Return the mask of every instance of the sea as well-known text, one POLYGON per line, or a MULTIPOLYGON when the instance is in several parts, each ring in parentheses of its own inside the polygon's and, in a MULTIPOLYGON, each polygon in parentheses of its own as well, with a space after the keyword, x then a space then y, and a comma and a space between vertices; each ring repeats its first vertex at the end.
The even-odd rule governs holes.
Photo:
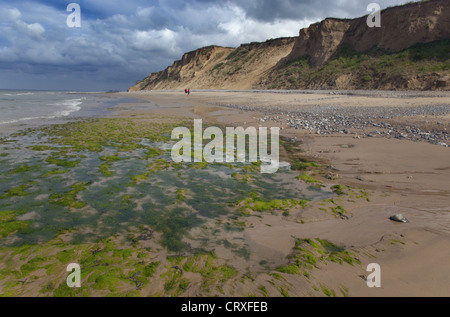
POLYGON ((55 123, 61 123, 73 118, 99 117, 103 117, 111 115, 114 106, 123 103, 134 103, 137 99, 120 96, 113 93, 95 92, 55 91, 10 90, 0 90, 0 133, 7 131, 55 123))

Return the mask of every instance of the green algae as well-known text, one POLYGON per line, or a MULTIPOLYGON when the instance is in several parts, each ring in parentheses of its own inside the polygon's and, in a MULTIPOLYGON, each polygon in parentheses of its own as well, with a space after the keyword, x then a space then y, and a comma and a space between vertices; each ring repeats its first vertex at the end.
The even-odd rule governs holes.
POLYGON ((311 176, 307 173, 303 173, 295 178, 297 178, 299 180, 303 181, 307 183, 313 183, 322 184, 322 182, 311 176))
POLYGON ((342 206, 338 205, 335 207, 330 207, 332 212, 335 214, 342 216, 344 216, 346 212, 346 211, 342 206))
MULTIPOLYGON (((59 297, 90 296, 91 292, 99 291, 106 296, 141 296, 140 291, 153 282, 164 280, 163 290, 166 295, 177 296, 184 294, 191 282, 189 278, 184 275, 183 271, 199 274, 202 278, 202 289, 207 293, 213 286, 217 290, 222 288, 223 283, 236 276, 237 271, 230 266, 219 264, 216 256, 212 253, 199 253, 195 255, 183 257, 167 257, 167 263, 172 263, 168 266, 162 266, 160 261, 147 262, 141 260, 151 257, 151 251, 147 249, 140 249, 141 259, 138 259, 134 258, 135 249, 119 247, 116 242, 109 238, 97 243, 67 248, 56 240, 44 247, 38 246, 28 246, 16 250, 22 253, 27 249, 26 254, 33 253, 41 253, 43 256, 26 256, 26 262, 21 265, 17 277, 29 277, 35 272, 42 269, 52 270, 52 272, 65 271, 65 265, 70 262, 80 263, 81 267, 82 289, 69 289, 65 282, 65 278, 41 284, 40 293, 59 297), (58 247, 63 248, 54 256, 45 256, 58 247), (180 267, 174 267, 175 262, 180 267), (125 267, 131 268, 125 272, 125 267)), ((12 296, 17 295, 21 289, 19 284, 8 282, 8 294, 12 296)), ((1 274, 5 277, 11 276, 12 272, 3 270, 1 274)))
POLYGON ((68 172, 67 170, 56 169, 52 169, 54 170, 49 171, 42 175, 42 177, 49 177, 55 175, 59 175, 64 174, 68 172))
POLYGON ((175 270, 173 269, 161 276, 167 279, 164 285, 164 289, 166 293, 170 294, 173 296, 177 297, 181 295, 186 291, 188 286, 189 286, 190 281, 187 279, 182 277, 183 275, 179 270, 175 270))
POLYGON ((25 190, 29 188, 29 185, 25 184, 15 187, 11 188, 3 193, 5 194, 0 195, 0 199, 5 199, 13 197, 21 197, 29 195, 25 190))
POLYGON ((62 263, 65 264, 70 263, 73 259, 75 254, 75 250, 74 249, 70 249, 68 250, 64 250, 57 253, 55 257, 62 263))
POLYGON ((91 183, 87 182, 80 182, 82 183, 77 183, 71 186, 71 190, 67 192, 63 193, 53 193, 49 198, 49 202, 52 203, 71 208, 78 209, 85 207, 87 203, 78 200, 77 197, 78 194, 86 189, 91 183))
POLYGON ((167 161, 163 159, 158 159, 148 164, 146 168, 147 172, 137 175, 133 176, 131 183, 131 185, 136 184, 138 184, 147 180, 152 174, 165 170, 167 170, 179 164, 176 163, 167 161))
POLYGON ((185 201, 186 197, 187 190, 185 189, 179 189, 176 191, 177 197, 177 202, 180 203, 184 201, 185 201))
POLYGON ((319 263, 333 262, 341 264, 346 263, 350 265, 361 264, 355 254, 345 249, 346 247, 338 246, 327 240, 319 239, 311 239, 307 238, 305 239, 298 239, 295 244, 292 254, 288 257, 289 261, 289 264, 279 267, 276 271, 283 273, 297 275, 305 275, 305 270, 312 270, 313 268, 317 268, 319 263))
POLYGON ((291 169, 294 170, 305 170, 313 167, 318 168, 322 167, 323 166, 317 163, 304 160, 296 160, 298 161, 294 161, 291 165, 291 169))
POLYGON ((342 195, 346 194, 345 189, 343 185, 335 185, 331 187, 331 190, 338 195, 342 195))
POLYGON ((118 153, 114 154, 116 155, 111 155, 101 156, 100 159, 102 161, 109 163, 120 161, 125 159, 120 157, 119 158, 118 153))
POLYGON ((224 228, 227 231, 232 231, 243 232, 247 226, 245 221, 233 220, 234 221, 225 223, 224 228))
POLYGON ((10 221, 12 222, 1 223, 0 226, 0 237, 4 238, 4 237, 17 233, 24 234, 29 232, 30 224, 30 222, 26 221, 10 221))
POLYGON ((9 211, 5 210, 7 211, 0 211, 0 223, 6 222, 9 221, 14 220, 16 216, 16 212, 14 211, 9 211))
POLYGON ((80 164, 81 162, 81 160, 73 160, 75 161, 60 159, 56 157, 58 156, 51 156, 46 159, 46 161, 50 164, 51 164, 66 168, 73 168, 80 164))
POLYGON ((148 211, 144 219, 158 231, 162 233, 161 245, 165 247, 170 251, 177 252, 184 250, 187 246, 182 240, 189 230, 202 224, 203 222, 196 214, 188 213, 183 208, 176 208, 162 215, 157 215, 153 214, 150 216, 148 211))
POLYGON ((100 165, 99 169, 102 175, 106 177, 110 177, 114 176, 114 173, 109 170, 111 168, 111 164, 109 163, 102 163, 104 164, 100 165))
POLYGON ((149 148, 145 153, 145 157, 146 159, 155 158, 160 156, 164 154, 166 152, 162 150, 157 148, 149 148))
POLYGON ((152 262, 144 267, 143 270, 143 275, 146 277, 153 277, 156 273, 157 270, 161 263, 158 261, 156 262, 152 262))
POLYGON ((248 172, 259 172, 261 170, 261 166, 262 162, 260 161, 256 162, 252 162, 248 165, 244 165, 242 168, 243 171, 248 172))
POLYGON ((96 279, 93 279, 93 289, 100 290, 109 290, 110 292, 114 292, 118 291, 121 285, 128 282, 122 272, 121 268, 114 268, 100 274, 98 276, 94 275, 96 279))
POLYGON ((347 219, 348 217, 346 214, 347 212, 343 206, 339 205, 338 204, 335 200, 331 199, 326 199, 322 201, 325 203, 331 203, 334 205, 330 207, 329 207, 331 211, 335 216, 340 217, 343 219, 347 219))
POLYGON ((287 298, 290 297, 289 292, 284 289, 285 288, 280 288, 280 293, 282 296, 287 298))
POLYGON ((326 286, 321 284, 321 289, 324 295, 328 297, 336 297, 336 294, 334 290, 331 290, 326 287, 326 286))
POLYGON ((17 212, 13 211, 0 211, 0 237, 4 238, 12 234, 18 233, 22 234, 28 232, 30 227, 31 221, 16 221, 17 212))
POLYGON ((21 266, 20 269, 22 276, 27 276, 31 273, 39 269, 41 269, 48 260, 47 258, 38 256, 33 258, 26 263, 21 266))
POLYGON ((48 151, 57 149, 59 149, 54 147, 43 145, 36 145, 30 148, 33 151, 48 151))
POLYGON ((104 147, 117 147, 120 152, 127 152, 146 147, 138 144, 141 139, 147 139, 156 142, 167 141, 170 139, 163 134, 170 132, 178 123, 155 123, 149 124, 145 122, 134 122, 130 119, 99 118, 67 123, 60 125, 56 125, 44 129, 44 132, 52 136, 52 141, 59 145, 71 146, 78 151, 101 152, 104 147))
POLYGON ((9 174, 16 174, 25 173, 30 171, 34 169, 31 166, 27 165, 22 165, 10 171, 9 174))
POLYGON ((209 291, 212 285, 216 285, 216 288, 224 283, 230 279, 234 278, 238 274, 237 270, 233 267, 228 265, 221 265, 217 263, 217 259, 216 255, 212 252, 205 253, 199 253, 195 255, 183 258, 179 264, 184 271, 193 273, 197 273, 201 275, 203 279, 201 286, 205 291, 209 291))
MULTIPOLYGON (((173 163, 167 157, 167 151, 160 150, 154 142, 168 142, 167 134, 174 125, 165 125, 137 123, 131 124, 129 120, 102 119, 78 122, 42 129, 48 136, 41 138, 45 145, 35 145, 34 151, 52 153, 36 153, 8 168, 17 171, 0 180, 4 208, 12 211, 3 213, 4 221, 14 227, 15 215, 35 210, 38 216, 30 221, 20 223, 25 226, 14 231, 8 230, 8 235, 16 235, 21 243, 37 243, 54 248, 52 255, 35 245, 15 250, 24 257, 21 261, 32 260, 31 251, 42 259, 33 261, 28 266, 21 262, 15 270, 13 262, 8 262, 9 270, 2 270, 2 277, 22 276, 22 271, 29 275, 41 269, 52 275, 65 271, 64 264, 77 261, 82 267, 83 290, 69 289, 64 282, 41 284, 42 294, 57 296, 89 296, 93 290, 108 296, 137 296, 140 290, 160 278, 160 273, 171 271, 165 278, 169 295, 184 294, 191 281, 184 275, 177 276, 177 270, 164 267, 164 261, 153 261, 155 254, 141 247, 140 235, 133 235, 131 240, 116 244, 102 238, 116 236, 128 236, 130 228, 144 225, 159 234, 148 239, 170 252, 189 254, 193 251, 185 239, 191 230, 204 224, 207 219, 223 219, 232 231, 239 233, 247 228, 247 222, 239 217, 227 218, 231 214, 235 215, 237 201, 242 201, 249 197, 248 207, 260 212, 279 210, 284 211, 305 205, 306 201, 290 197, 303 197, 300 191, 279 190, 285 185, 270 176, 260 174, 260 162, 248 164, 173 163), (50 240, 61 234, 67 235, 68 244, 50 240), (19 174, 26 184, 17 183, 19 174), (33 184, 29 181, 41 175, 33 184), (32 235, 29 230, 34 223, 32 235), (34 168, 41 165, 41 171, 34 168), (125 245, 131 242, 132 248, 125 245)), ((177 265, 187 272, 201 275, 203 292, 223 292, 223 283, 237 276, 238 271, 230 265, 222 263, 213 254, 203 253, 185 257, 177 265)), ((250 259, 250 250, 244 245, 235 244, 230 251, 245 259, 250 259)))
POLYGON ((232 176, 235 179, 242 182, 247 183, 253 180, 254 178, 254 176, 253 175, 245 174, 233 173, 232 176))
POLYGON ((236 203, 240 208, 241 212, 245 213, 248 209, 253 211, 262 212, 278 210, 286 211, 292 208, 299 206, 304 208, 308 202, 307 200, 285 199, 279 199, 267 201, 259 198, 259 197, 254 191, 250 197, 236 203))

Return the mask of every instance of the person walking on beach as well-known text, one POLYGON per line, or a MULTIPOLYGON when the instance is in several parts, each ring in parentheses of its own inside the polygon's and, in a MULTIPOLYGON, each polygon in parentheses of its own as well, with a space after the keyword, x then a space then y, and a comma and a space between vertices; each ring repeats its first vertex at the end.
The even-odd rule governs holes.
POLYGON ((188 92, 187 89, 185 89, 185 96, 188 92))
POLYGON ((190 95, 190 87, 188 90, 188 95, 190 95))

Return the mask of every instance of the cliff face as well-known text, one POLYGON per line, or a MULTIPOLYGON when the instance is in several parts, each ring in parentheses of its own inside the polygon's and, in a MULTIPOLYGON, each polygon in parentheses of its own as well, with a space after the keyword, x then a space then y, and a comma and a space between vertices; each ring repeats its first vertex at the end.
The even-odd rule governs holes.
POLYGON ((150 74, 149 76, 128 90, 130 91, 134 91, 156 89, 179 89, 182 87, 194 86, 198 78, 199 78, 212 67, 226 58, 230 53, 234 51, 234 48, 228 48, 216 46, 209 46, 190 52, 184 54, 181 60, 175 61, 173 65, 160 72, 150 74))
POLYGON ((291 52, 296 38, 281 38, 279 39, 271 40, 261 43, 256 43, 244 44, 237 48, 228 48, 213 46, 202 48, 185 54, 181 60, 175 61, 173 65, 161 72, 151 74, 146 78, 128 90, 130 91, 161 89, 183 89, 187 88, 208 89, 216 88, 221 89, 249 89, 253 87, 255 81, 259 80, 263 74, 275 66, 280 60, 291 52))
POLYGON ((310 56, 310 62, 315 66, 322 65, 331 58, 339 46, 343 44, 351 45, 355 50, 362 52, 370 50, 375 47, 390 52, 398 52, 417 43, 426 43, 450 38, 450 0, 435 0, 426 2, 413 3, 398 7, 385 9, 381 13, 381 28, 370 28, 367 24, 367 16, 350 20, 328 18, 307 28, 301 30, 298 38, 292 51, 284 61, 294 60, 303 56, 310 56))
POLYGON ((166 70, 152 74, 132 87, 129 91, 159 89, 182 89, 186 88, 209 89, 400 89, 450 89, 450 0, 429 0, 386 9, 381 12, 381 28, 371 28, 367 27, 367 16, 354 19, 342 19, 330 18, 300 30, 298 37, 276 39, 260 43, 244 44, 235 49, 212 46, 187 53, 166 70))

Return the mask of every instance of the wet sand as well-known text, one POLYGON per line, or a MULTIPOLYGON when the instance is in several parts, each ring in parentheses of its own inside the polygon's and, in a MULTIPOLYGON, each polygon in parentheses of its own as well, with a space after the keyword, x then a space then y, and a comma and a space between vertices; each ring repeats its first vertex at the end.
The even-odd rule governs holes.
MULTIPOLYGON (((318 178, 325 183, 347 185, 355 191, 363 191, 368 194, 369 201, 346 195, 335 199, 351 216, 347 219, 340 219, 323 210, 324 206, 317 202, 306 209, 293 212, 288 219, 267 215, 252 220, 252 227, 245 230, 245 238, 256 259, 270 256, 283 262, 292 251, 296 239, 307 238, 327 239, 338 245, 344 245, 358 255, 361 265, 345 266, 334 263, 323 265, 312 273, 307 283, 299 277, 292 276, 290 293, 300 296, 312 296, 305 284, 323 285, 336 289, 346 286, 348 296, 450 296, 450 275, 447 270, 450 256, 450 149, 445 146, 399 138, 388 138, 384 136, 367 137, 359 130, 350 129, 347 134, 343 133, 319 134, 315 131, 290 127, 282 113, 289 111, 301 111, 306 107, 332 107, 336 109, 352 107, 356 111, 363 112, 365 107, 394 107, 408 109, 412 107, 450 105, 450 93, 419 93, 371 92, 348 95, 342 92, 326 93, 287 93, 236 91, 192 91, 189 97, 178 91, 152 91, 135 93, 122 93, 127 96, 141 98, 144 103, 131 105, 121 104, 117 116, 134 116, 157 114, 203 119, 211 124, 231 126, 277 126, 282 128, 281 135, 299 141, 304 157, 325 162, 337 179, 318 178), (369 263, 378 263, 381 267, 381 288, 369 288, 364 280, 370 273, 365 270, 369 263), (402 213, 410 223, 397 223, 388 219, 391 215, 402 213), (148 109, 149 102, 154 109, 148 109)), ((426 123, 434 131, 450 131, 450 115, 414 115, 410 113, 393 119, 399 125, 411 125, 411 121, 426 123)), ((248 292, 243 286, 242 293, 248 292)))

